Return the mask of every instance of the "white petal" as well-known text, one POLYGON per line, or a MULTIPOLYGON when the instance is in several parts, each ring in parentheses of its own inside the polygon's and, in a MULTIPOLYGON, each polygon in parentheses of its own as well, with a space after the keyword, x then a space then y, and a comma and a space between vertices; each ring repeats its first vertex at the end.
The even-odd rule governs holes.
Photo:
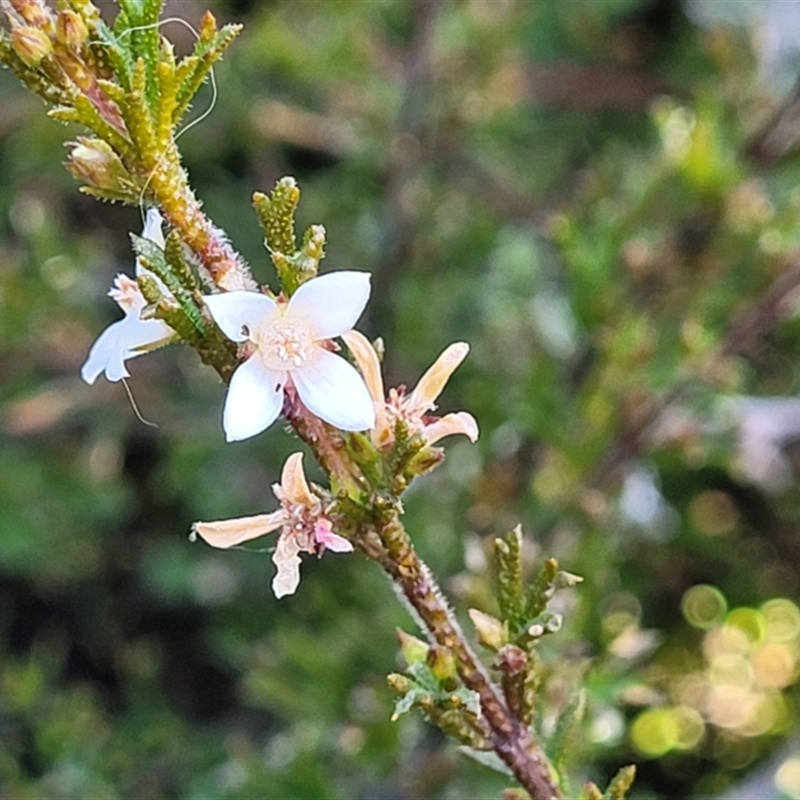
POLYGON ((279 508, 277 512, 248 517, 231 519, 208 523, 198 522, 192 526, 192 531, 200 536, 209 544, 218 548, 229 548, 271 532, 282 526, 285 516, 283 510, 279 508))
MULTIPOLYGON (((165 239, 163 233, 163 217, 157 209, 152 208, 147 211, 145 224, 141 236, 146 239, 148 239, 163 249, 165 245, 165 239)), ((137 257, 135 264, 135 275, 138 276, 146 275, 154 278, 163 292, 171 297, 171 294, 158 276, 145 268, 137 257)))
POLYGON ((168 343, 176 334, 161 320, 139 320, 139 311, 135 309, 129 313, 122 319, 113 323, 102 332, 92 347, 88 357, 81 370, 81 376, 86 383, 93 384, 99 375, 104 372, 108 381, 115 382, 130 376, 123 361, 147 352, 147 348, 168 343))
POLYGON ((124 364, 125 350, 119 345, 119 328, 124 320, 119 320, 106 328, 100 335, 93 345, 86 360, 81 369, 81 378, 90 385, 94 383, 101 373, 105 372, 108 381, 116 382, 130 375, 124 364))
POLYGON ((359 431, 372 428, 375 423, 374 404, 362 376, 341 357, 316 346, 312 357, 300 368, 292 372, 292 379, 302 402, 310 411, 321 419, 342 430, 359 431))
POLYGON ((278 315, 279 311, 277 303, 271 298, 257 292, 236 291, 204 296, 204 300, 214 320, 226 337, 237 342, 242 342, 250 338, 250 333, 266 320, 278 315))
POLYGON ((300 581, 300 574, 299 569, 301 562, 300 556, 296 556, 278 564, 278 571, 272 583, 272 588, 276 598, 279 599, 287 595, 294 594, 300 581))
POLYGON ((141 236, 152 241, 163 249, 165 245, 165 239, 163 233, 163 218, 160 212, 156 208, 152 208, 147 211, 145 225, 141 236))
POLYGON ((272 559, 278 569, 277 573, 272 583, 273 592, 278 599, 286 595, 293 594, 296 590, 300 580, 299 568, 301 563, 296 542, 292 536, 283 534, 279 539, 272 559))
POLYGON ((223 413, 223 426, 227 441, 237 441, 251 437, 261 432, 274 422, 282 409, 286 374, 266 369, 258 358, 251 357, 236 369, 231 379, 226 398, 223 413))
POLYGON ((427 444, 431 445, 447 436, 461 434, 466 435, 473 444, 477 440, 479 433, 477 422, 472 415, 466 411, 448 414, 425 427, 422 433, 427 444))
POLYGON ((286 312, 287 316, 297 316, 307 321, 316 339, 324 339, 338 336, 352 328, 365 308, 370 292, 370 274, 365 272, 349 271, 340 271, 327 274, 304 283, 291 297, 286 312))

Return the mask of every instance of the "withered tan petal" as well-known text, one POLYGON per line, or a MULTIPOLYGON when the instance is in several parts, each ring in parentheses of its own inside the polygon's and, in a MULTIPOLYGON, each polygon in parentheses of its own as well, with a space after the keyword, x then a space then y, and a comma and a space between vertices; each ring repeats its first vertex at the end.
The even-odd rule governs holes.
POLYGON ((191 529, 210 545, 219 548, 229 548, 271 532, 283 526, 285 516, 283 510, 278 510, 272 513, 212 522, 196 522, 191 529))
POLYGON ((302 462, 303 454, 299 452, 290 455, 287 459, 282 470, 281 485, 283 496, 291 502, 308 506, 314 505, 318 500, 312 493, 305 477, 302 462))
POLYGON ((353 329, 344 333, 341 337, 351 352, 361 372, 370 394, 374 402, 384 404, 384 390, 379 359, 373 346, 366 336, 353 329))
POLYGON ((407 407, 422 413, 435 407, 434 402, 441 392, 454 371, 466 357, 469 351, 469 345, 464 342, 458 342, 450 345, 444 350, 422 377, 407 400, 407 407))
POLYGON ((446 436, 462 434, 468 437, 473 444, 477 439, 479 434, 477 422, 470 413, 463 411, 449 414, 431 424, 426 426, 422 432, 427 444, 433 444, 446 436))

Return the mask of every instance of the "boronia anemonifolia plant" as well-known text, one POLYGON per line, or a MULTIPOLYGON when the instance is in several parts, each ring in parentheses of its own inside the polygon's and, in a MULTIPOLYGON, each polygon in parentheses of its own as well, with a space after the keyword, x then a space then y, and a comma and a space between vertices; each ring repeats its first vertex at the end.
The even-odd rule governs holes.
MULTIPOLYGON (((293 218, 301 193, 292 177, 280 179, 269 195, 256 192, 252 200, 279 283, 275 289, 259 285, 224 233, 204 214, 182 165, 175 137, 196 93, 239 32, 240 25, 218 26, 211 13, 204 14, 193 52, 179 60, 160 29, 161 0, 119 0, 115 23, 107 24, 91 0, 0 0, 5 25, 0 31, 0 60, 49 105, 49 116, 82 129, 69 143, 66 167, 82 184, 81 191, 101 199, 135 205, 147 211, 143 233, 131 236, 136 257, 133 275, 118 275, 109 293, 125 315, 99 334, 80 373, 87 383, 128 378, 126 361, 173 342, 191 346, 228 386, 221 419, 226 440, 235 441, 258 435, 282 416, 308 447, 328 478, 328 487, 308 484, 300 452, 289 455, 274 491, 278 507, 253 517, 195 523, 191 536, 224 549, 275 532, 273 591, 278 598, 297 591, 302 554, 362 552, 386 571, 421 623, 426 641, 401 632, 400 643, 408 671, 388 677, 398 697, 395 717, 415 707, 473 755, 513 777, 519 786, 505 795, 542 800, 574 796, 559 762, 558 735, 545 736, 534 717, 541 668, 535 654, 538 640, 559 628, 561 619, 546 608, 554 592, 581 580, 547 559, 527 588, 523 584, 520 528, 496 540, 499 618, 473 608, 469 614, 479 642, 491 656, 490 669, 478 658, 427 565, 420 559, 403 524, 402 496, 411 483, 443 462, 442 439, 456 434, 477 440, 478 423, 467 411, 435 417, 436 399, 469 350, 467 343, 449 344, 411 391, 383 386, 379 349, 354 328, 371 295, 369 273, 346 270, 318 274, 327 235, 322 225, 312 225, 297 242, 293 218)), ((590 782, 579 791, 584 800, 624 797, 633 779, 633 768, 622 770, 604 793, 590 782)))

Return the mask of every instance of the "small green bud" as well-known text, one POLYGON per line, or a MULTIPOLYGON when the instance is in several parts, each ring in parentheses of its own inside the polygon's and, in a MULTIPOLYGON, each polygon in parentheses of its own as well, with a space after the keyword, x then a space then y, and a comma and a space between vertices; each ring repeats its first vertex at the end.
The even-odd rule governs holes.
POLYGON ((476 630, 480 643, 491 650, 496 651, 508 643, 508 631, 506 625, 498 619, 477 609, 469 608, 468 613, 476 630))
POLYGON ((585 784, 581 793, 580 800, 603 800, 604 796, 596 784, 590 781, 585 784))
POLYGON ((12 29, 10 36, 11 44, 15 52, 28 67, 35 67, 47 56, 51 54, 53 49, 50 39, 44 32, 36 28, 23 26, 12 29))
POLYGON ((404 659, 408 665, 425 661, 427 657, 429 649, 429 645, 421 639, 407 633, 401 629, 397 628, 395 632, 400 643, 400 648, 404 659))
POLYGON ((426 663, 434 676, 439 682, 448 684, 452 682, 457 675, 456 662, 452 652, 447 648, 434 644, 429 647, 426 659, 426 663))
POLYGON ((442 448, 434 447, 424 447, 409 460, 404 473, 409 477, 422 475, 430 471, 440 464, 444 459, 444 452, 442 448))
POLYGON ((397 673, 390 673, 387 677, 387 682, 391 689, 401 696, 406 694, 413 688, 413 682, 407 676, 397 673))
POLYGON ((58 14, 56 25, 56 34, 60 42, 74 50, 79 50, 89 37, 89 30, 81 16, 71 9, 63 9, 58 14))

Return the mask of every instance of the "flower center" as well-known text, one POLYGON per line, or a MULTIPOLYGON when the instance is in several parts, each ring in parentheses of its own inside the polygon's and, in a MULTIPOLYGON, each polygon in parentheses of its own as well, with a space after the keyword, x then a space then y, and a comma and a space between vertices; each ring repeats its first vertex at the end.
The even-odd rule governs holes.
POLYGON ((108 294, 119 306, 126 313, 135 308, 139 309, 145 306, 146 302, 136 281, 124 274, 119 274, 115 279, 114 284, 108 294))
POLYGON ((298 369, 309 358, 313 350, 313 342, 308 327, 294 320, 280 318, 273 321, 263 329, 257 332, 255 340, 259 348, 259 352, 266 366, 272 369, 283 371, 298 369))

